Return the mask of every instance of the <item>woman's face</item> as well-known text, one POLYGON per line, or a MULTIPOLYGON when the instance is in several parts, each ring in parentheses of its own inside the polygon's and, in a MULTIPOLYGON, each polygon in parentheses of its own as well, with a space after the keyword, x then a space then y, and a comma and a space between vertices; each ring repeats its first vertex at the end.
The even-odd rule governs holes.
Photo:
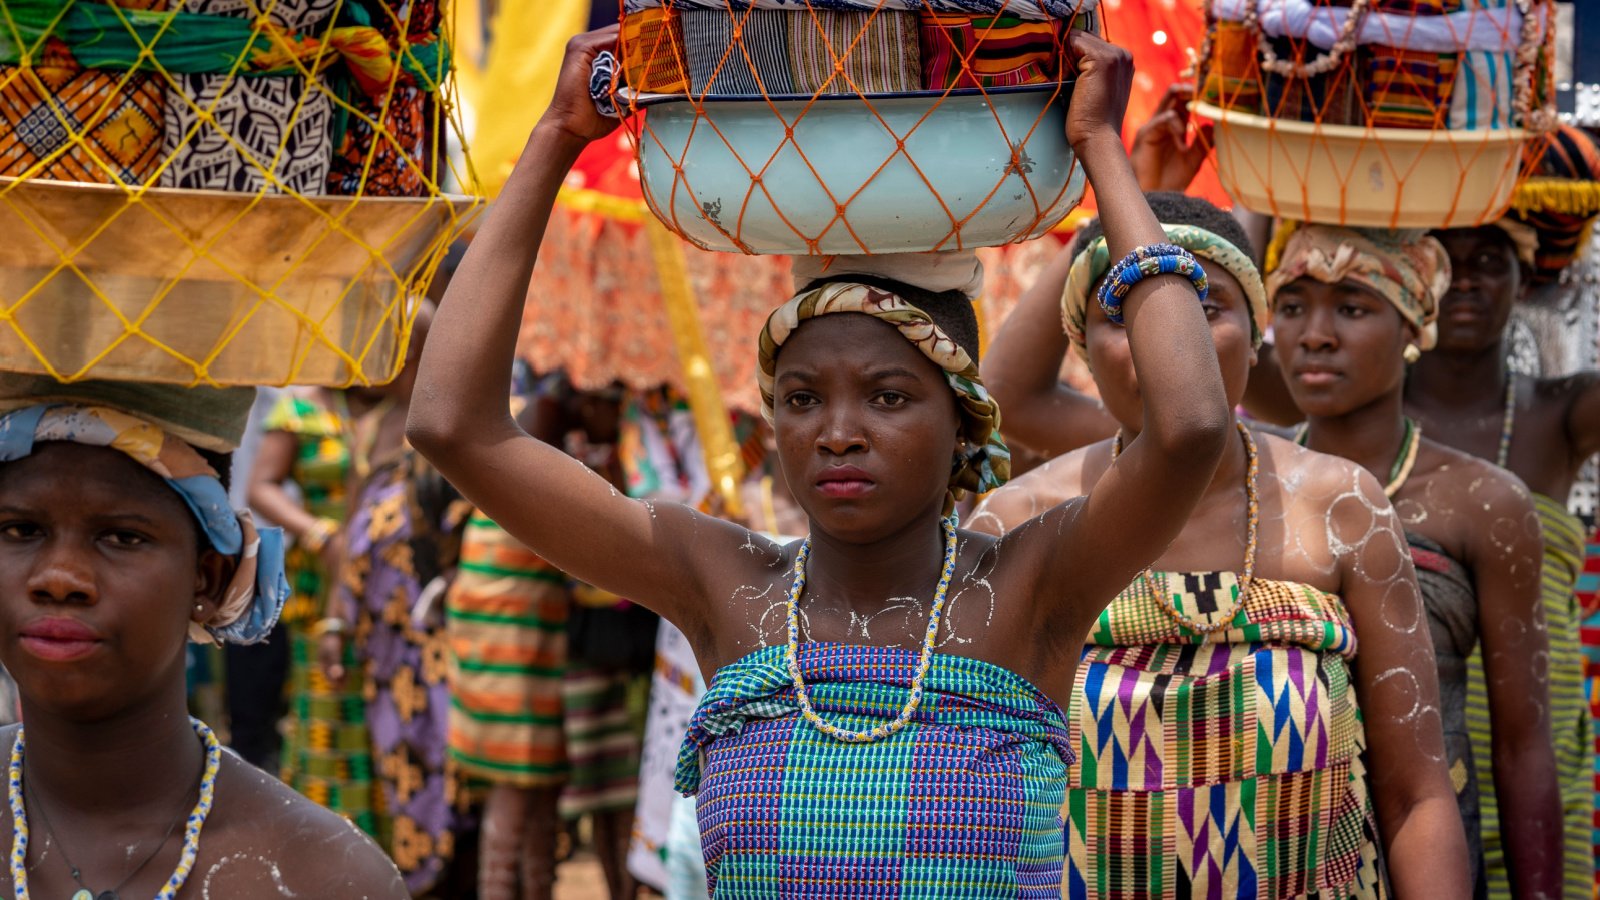
POLYGON ((1415 332, 1388 300, 1352 283, 1327 284, 1307 276, 1282 287, 1275 296, 1274 325, 1278 358, 1291 393, 1299 408, 1309 417, 1330 417, 1351 413, 1403 388, 1405 347, 1416 339, 1415 332))
MULTIPOLYGON (((1210 289, 1204 305, 1222 372, 1227 396, 1231 405, 1236 406, 1242 401, 1256 354, 1252 341, 1249 305, 1244 289, 1228 271, 1216 264, 1206 267, 1210 289)), ((1126 329, 1109 322, 1098 302, 1091 298, 1086 325, 1086 346, 1090 367, 1106 410, 1126 429, 1137 432, 1143 425, 1143 405, 1129 350, 1126 329)))
POLYGON ((229 561, 211 549, 201 550, 198 526, 182 499, 158 477, 117 450, 67 443, 45 443, 24 459, 0 465, 0 657, 27 702, 75 721, 104 719, 165 691, 182 690, 188 625, 191 619, 205 621, 215 610, 229 561))
POLYGON ((830 314, 803 322, 782 347, 775 366, 774 426, 780 462, 794 497, 818 527, 835 538, 865 544, 890 536, 925 514, 940 512, 947 491, 958 444, 959 421, 955 397, 941 369, 888 324, 863 314, 830 314))

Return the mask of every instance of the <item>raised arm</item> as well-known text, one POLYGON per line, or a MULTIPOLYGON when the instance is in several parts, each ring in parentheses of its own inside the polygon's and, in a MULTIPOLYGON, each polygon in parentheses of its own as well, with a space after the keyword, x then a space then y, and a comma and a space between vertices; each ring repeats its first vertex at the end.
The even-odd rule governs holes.
POLYGON ((1380 485, 1369 473, 1351 469, 1348 484, 1336 493, 1327 527, 1327 538, 1339 561, 1342 596, 1353 621, 1358 642, 1354 679, 1369 749, 1366 764, 1390 881, 1399 900, 1468 897, 1472 895, 1464 828, 1446 767, 1435 654, 1409 551, 1398 520, 1380 485))
POLYGON ((520 160, 458 270, 440 306, 423 355, 407 431, 410 441, 473 503, 514 537, 575 577, 650 607, 693 635, 711 621, 703 602, 711 587, 706 576, 718 573, 736 579, 739 566, 759 555, 737 550, 750 542, 748 532, 674 504, 653 505, 628 499, 582 464, 524 432, 511 417, 507 401, 516 336, 539 247, 562 179, 585 146, 616 127, 594 110, 587 91, 593 56, 615 44, 615 26, 570 41, 554 101, 533 132, 520 160))
POLYGON ((1059 372, 1069 345, 1061 320, 1061 299, 1072 260, 1069 251, 1064 250, 1043 270, 995 336, 981 365, 984 381, 1003 410, 1005 434, 1028 447, 1053 457, 1109 437, 1116 432, 1117 424, 1098 401, 1059 381, 1059 372))
POLYGON ((1471 529, 1470 563, 1479 599, 1479 628, 1490 703, 1494 783, 1503 821, 1518 824, 1503 831, 1515 897, 1560 897, 1562 882, 1562 810, 1553 749, 1548 676, 1548 641, 1540 592, 1543 541, 1539 520, 1530 496, 1508 473, 1498 472, 1473 484, 1470 508, 1483 527, 1471 529))
MULTIPOLYGON (((1049 529, 1020 529, 1007 538, 1048 543, 1035 595, 1054 612, 1071 616, 1070 626, 1084 625, 1164 551, 1179 532, 1213 475, 1232 430, 1232 419, 1207 319, 1193 287, 1183 277, 1162 276, 1142 280, 1123 301, 1131 356, 1144 405, 1142 429, 1082 503, 1064 508, 1066 520, 1049 529)), ((1078 30, 1070 38, 1080 68, 1068 120, 1069 141, 1085 166, 1097 197, 1111 259, 1119 259, 1140 246, 1165 242, 1165 232, 1146 203, 1118 134, 1133 69, 1128 53, 1078 30)))

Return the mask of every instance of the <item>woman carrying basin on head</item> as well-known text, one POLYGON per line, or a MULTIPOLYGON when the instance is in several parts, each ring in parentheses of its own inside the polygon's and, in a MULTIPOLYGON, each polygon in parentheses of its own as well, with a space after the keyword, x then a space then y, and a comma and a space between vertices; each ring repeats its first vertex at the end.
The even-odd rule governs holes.
MULTIPOLYGON (((1368 898, 1470 896, 1465 849, 1440 742, 1438 688, 1403 536, 1379 484, 1356 466, 1235 423, 1236 434, 1202 499, 1149 570, 1136 575, 1087 633, 1069 707, 1084 761, 1069 774, 1067 897, 1368 898)), ((1092 222, 1024 299, 1017 327, 1009 323, 995 343, 1030 339, 1010 332, 1043 320, 1043 305, 1060 308, 1067 338, 1056 353, 996 359, 1014 385, 1050 385, 1067 343, 1087 362, 1119 435, 1057 458, 992 494, 973 519, 974 529, 1013 536, 1039 527, 1033 513, 1103 485, 1149 417, 1147 381, 1131 362, 1129 337, 1090 300, 1110 268, 1100 225, 1092 222)), ((1206 263, 1212 287, 1204 307, 1230 403, 1242 400, 1267 322, 1267 296, 1247 237, 1233 218, 1203 200, 1162 192, 1148 196, 1169 237, 1206 263)), ((1063 418, 1055 434, 1041 416, 1035 430, 1042 445, 1059 446, 1083 427, 1063 418)))
MULTIPOLYGON (((1008 453, 998 439, 998 411, 978 378, 975 317, 968 298, 845 273, 804 288, 774 312, 760 338, 761 384, 785 477, 810 523, 810 539, 787 547, 682 506, 629 501, 581 465, 524 434, 507 415, 503 398, 521 306, 556 192, 579 150, 615 125, 596 114, 586 91, 591 59, 616 40, 610 29, 573 39, 557 93, 445 298, 424 355, 409 437, 464 493, 513 535, 566 572, 660 612, 688 636, 710 682, 679 763, 679 787, 697 795, 713 896, 776 897, 811 891, 920 897, 939 895, 1056 897, 1063 844, 1058 815, 1071 751, 1060 709, 1076 663, 1075 641, 1109 600, 1169 542, 1211 476, 1228 436, 1229 416, 1194 277, 1156 276, 1138 280, 1120 300, 1148 407, 1141 434, 1093 493, 1045 512, 1046 525, 1000 540, 960 530, 950 515, 957 494, 996 487, 1008 473, 1008 453)), ((1118 134, 1132 71, 1127 54, 1079 30, 1070 39, 1079 71, 1067 132, 1105 207, 1110 252, 1121 258, 1140 248, 1178 265, 1136 185, 1118 134)))

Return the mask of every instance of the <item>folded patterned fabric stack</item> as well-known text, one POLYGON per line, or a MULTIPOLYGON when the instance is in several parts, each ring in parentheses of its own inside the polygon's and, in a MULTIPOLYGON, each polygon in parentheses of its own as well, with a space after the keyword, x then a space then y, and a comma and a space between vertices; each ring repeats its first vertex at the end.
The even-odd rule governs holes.
MULTIPOLYGON (((31 67, 0 66, 0 176, 26 176, 68 181, 141 185, 153 178, 161 158, 165 96, 158 77, 143 72, 107 71, 82 66, 65 43, 50 37, 31 67)), ((165 8, 165 0, 122 0, 115 4, 124 8, 159 11, 165 8)))
POLYGON ((1536 4, 1526 15, 1536 17, 1525 30, 1525 13, 1508 0, 1228 0, 1210 0, 1212 24, 1200 85, 1203 100, 1223 108, 1293 120, 1384 128, 1467 129, 1521 127, 1514 109, 1515 83, 1520 76, 1548 81, 1548 72, 1518 75, 1516 59, 1524 41, 1542 43, 1550 26, 1549 4, 1536 4))
POLYGON ((923 87, 932 90, 952 88, 1007 87, 1050 82, 1056 78, 1062 38, 1055 21, 1027 21, 1016 15, 974 16, 924 12, 920 14, 921 38, 924 52, 923 87))
MULTIPOLYGON (((327 192, 335 195, 396 196, 422 196, 428 194, 434 166, 433 116, 429 115, 434 94, 412 76, 403 74, 397 81, 370 89, 346 80, 339 92, 346 102, 335 119, 333 158, 327 181, 327 192)), ((438 46, 441 17, 437 0, 345 0, 346 9, 378 28, 388 40, 393 51, 406 55, 419 46, 438 46)))
MULTIPOLYGON (((296 75, 242 78, 224 74, 176 74, 166 92, 167 113, 163 154, 169 161, 159 177, 161 186, 211 190, 320 193, 326 180, 332 154, 332 102, 325 78, 296 75)), ((265 19, 279 28, 298 33, 314 33, 327 25, 340 0, 182 0, 185 12, 265 19)))
POLYGON ((1065 24, 1097 31, 1094 13, 1098 0, 757 0, 627 0, 622 25, 621 46, 623 79, 631 89, 646 93, 689 93, 697 95, 815 96, 900 93, 909 91, 1008 87, 1056 81, 1065 24))
POLYGON ((424 195, 431 191, 429 109, 450 62, 439 34, 441 15, 437 0, 121 0, 120 6, 142 11, 135 16, 99 0, 0 0, 9 37, 0 41, 0 176, 256 193, 424 195))

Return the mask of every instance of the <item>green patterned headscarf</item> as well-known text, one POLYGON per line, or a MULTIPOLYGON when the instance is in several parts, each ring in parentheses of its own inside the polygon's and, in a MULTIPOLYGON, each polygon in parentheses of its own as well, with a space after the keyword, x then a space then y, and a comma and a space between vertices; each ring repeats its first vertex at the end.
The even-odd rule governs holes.
MULTIPOLYGON (((1260 272, 1251 257, 1229 240, 1207 229, 1187 224, 1163 224, 1168 240, 1192 253, 1205 264, 1214 263, 1228 271, 1244 289, 1249 305, 1253 346, 1260 347, 1269 319, 1267 297, 1260 272)), ((1086 325, 1088 306, 1095 287, 1109 270, 1111 262, 1106 241, 1103 235, 1093 241, 1074 258, 1062 298, 1063 325, 1071 343, 1081 358, 1087 360, 1086 325)))
POLYGON ((777 351, 801 323, 826 314, 853 313, 869 315, 891 325, 943 370, 957 399, 964 437, 971 448, 952 473, 946 510, 948 514, 962 490, 982 494, 1002 486, 1010 475, 1010 453, 1000 435, 1000 410, 980 380, 977 362, 939 327, 930 316, 890 290, 849 282, 833 282, 799 294, 772 313, 759 337, 759 383, 764 415, 770 423, 774 415, 774 385, 777 351))

